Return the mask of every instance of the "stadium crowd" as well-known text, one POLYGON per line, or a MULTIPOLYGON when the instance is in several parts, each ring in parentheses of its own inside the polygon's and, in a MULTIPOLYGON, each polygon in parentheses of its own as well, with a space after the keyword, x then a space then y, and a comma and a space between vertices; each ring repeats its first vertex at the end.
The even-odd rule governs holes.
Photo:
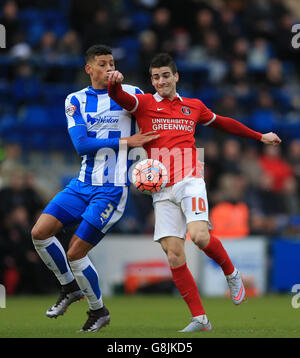
MULTIPOLYGON (((156 52, 169 52, 176 60, 181 78, 179 91, 182 96, 197 97, 216 113, 234 118, 260 132, 275 131, 283 140, 281 147, 264 147, 259 143, 239 139, 208 128, 199 128, 196 135, 197 147, 205 149, 205 175, 210 203, 210 214, 216 235, 222 238, 252 235, 267 235, 271 238, 277 235, 300 237, 300 76, 299 69, 300 52, 291 47, 291 26, 300 19, 300 7, 298 1, 268 0, 218 0, 212 1, 186 0, 183 8, 181 1, 140 0, 90 1, 73 0, 23 1, 0 1, 0 23, 6 27, 6 49, 0 49, 0 250, 0 282, 4 282, 8 293, 51 291, 55 285, 33 249, 30 233, 33 223, 47 202, 79 168, 79 161, 68 137, 64 115, 64 101, 67 94, 88 84, 88 79, 82 68, 84 51, 92 44, 103 43, 112 46, 117 65, 126 75, 126 82, 137 85, 146 92, 152 92, 148 74, 148 63, 156 52)), ((132 187, 126 213, 113 232, 117 233, 152 234, 154 221, 151 198, 140 194, 132 187)), ((71 237, 66 231, 62 236, 71 237)))

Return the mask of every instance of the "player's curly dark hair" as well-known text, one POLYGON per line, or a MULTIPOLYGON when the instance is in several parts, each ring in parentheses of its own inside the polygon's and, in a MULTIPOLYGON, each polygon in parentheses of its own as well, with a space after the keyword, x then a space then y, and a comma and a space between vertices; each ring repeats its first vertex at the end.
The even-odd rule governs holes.
POLYGON ((107 55, 112 54, 112 51, 110 47, 105 45, 98 44, 92 46, 87 50, 85 54, 85 58, 86 62, 90 62, 89 61, 94 59, 95 56, 107 55))
POLYGON ((177 72, 177 68, 176 64, 171 56, 167 53, 159 53, 153 58, 150 65, 149 70, 150 75, 152 75, 152 70, 153 68, 168 67, 171 69, 173 74, 174 74, 177 72))

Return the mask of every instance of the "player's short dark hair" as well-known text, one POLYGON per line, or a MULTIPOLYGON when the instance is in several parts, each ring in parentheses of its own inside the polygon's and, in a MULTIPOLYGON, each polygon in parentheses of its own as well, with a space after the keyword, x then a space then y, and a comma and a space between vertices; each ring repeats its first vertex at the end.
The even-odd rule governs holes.
POLYGON ((150 65, 149 70, 150 75, 152 75, 152 69, 155 68, 165 67, 170 67, 171 70, 174 75, 177 71, 177 67, 176 64, 171 56, 167 53, 159 53, 153 58, 150 65))
POLYGON ((112 51, 110 47, 105 45, 97 44, 99 45, 94 45, 89 48, 88 49, 85 54, 85 58, 86 62, 88 62, 94 59, 95 56, 107 55, 111 55, 112 53, 112 51))

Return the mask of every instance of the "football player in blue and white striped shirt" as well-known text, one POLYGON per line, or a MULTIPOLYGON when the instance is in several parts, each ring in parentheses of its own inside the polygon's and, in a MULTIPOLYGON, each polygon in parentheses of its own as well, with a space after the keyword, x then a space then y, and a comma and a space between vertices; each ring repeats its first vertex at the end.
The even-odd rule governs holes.
MULTIPOLYGON (((95 45, 87 50, 85 69, 91 80, 91 85, 66 97, 65 107, 69 133, 77 153, 83 158, 78 178, 73 179, 64 190, 58 193, 49 203, 37 221, 32 230, 32 239, 37 252, 41 258, 58 279, 62 287, 60 295, 56 303, 46 311, 46 315, 51 318, 56 317, 63 314, 71 303, 80 299, 85 295, 90 308, 88 319, 80 331, 97 331, 102 327, 108 324, 110 320, 109 312, 103 303, 97 271, 87 255, 89 250, 95 246, 121 217, 124 211, 127 200, 129 181, 127 177, 127 147, 138 147, 159 137, 153 132, 143 133, 135 133, 135 121, 131 114, 111 100, 107 90, 109 73, 115 69, 114 59, 110 48, 103 45, 95 45), (55 235, 64 227, 78 222, 80 223, 71 240, 67 254, 55 235), (120 143, 126 142, 124 159, 124 149, 120 150, 120 143)), ((139 88, 129 85, 123 85, 124 90, 132 94, 142 93, 139 88)))

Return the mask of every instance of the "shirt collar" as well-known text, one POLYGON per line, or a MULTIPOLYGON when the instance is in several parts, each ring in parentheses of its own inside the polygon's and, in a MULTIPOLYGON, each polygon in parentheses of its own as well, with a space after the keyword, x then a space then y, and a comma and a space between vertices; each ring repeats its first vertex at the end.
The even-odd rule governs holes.
MULTIPOLYGON (((164 98, 162 97, 156 92, 153 96, 157 102, 161 102, 164 98)), ((180 95, 176 92, 176 98, 177 96, 182 103, 183 101, 180 95)))
POLYGON ((108 93, 108 89, 107 88, 103 89, 95 89, 91 86, 88 86, 88 93, 99 95, 97 94, 103 94, 108 93))

